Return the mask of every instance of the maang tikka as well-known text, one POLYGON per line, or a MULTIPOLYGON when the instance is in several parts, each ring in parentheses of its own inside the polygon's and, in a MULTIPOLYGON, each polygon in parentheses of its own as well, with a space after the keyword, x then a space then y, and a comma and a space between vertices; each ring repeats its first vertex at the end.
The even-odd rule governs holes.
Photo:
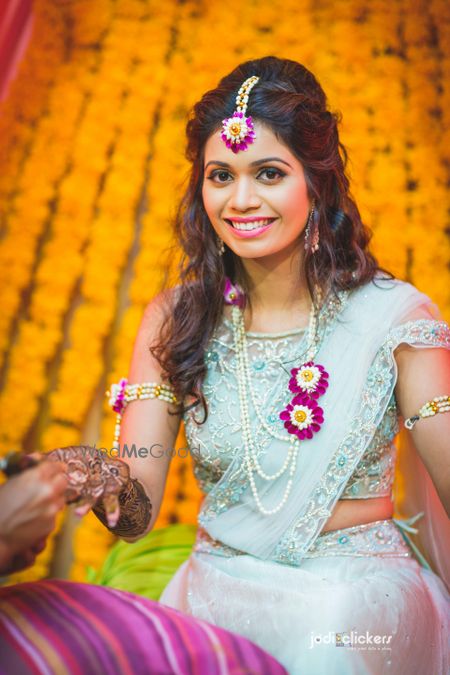
POLYGON ((249 144, 253 143, 256 136, 251 115, 246 118, 246 113, 249 95, 250 91, 260 78, 257 76, 251 76, 245 80, 238 92, 236 99, 237 108, 231 117, 222 120, 223 127, 223 131, 221 136, 227 147, 236 153, 242 150, 247 150, 249 144))

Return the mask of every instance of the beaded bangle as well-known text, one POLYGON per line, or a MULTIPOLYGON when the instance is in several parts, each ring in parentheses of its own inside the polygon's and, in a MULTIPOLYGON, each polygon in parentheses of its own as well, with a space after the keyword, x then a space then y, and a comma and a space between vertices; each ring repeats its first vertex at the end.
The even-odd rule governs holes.
POLYGON ((117 414, 114 435, 113 448, 119 450, 119 440, 122 415, 127 405, 132 401, 139 399, 152 399, 157 398, 172 403, 179 403, 173 387, 164 383, 150 382, 132 384, 128 384, 127 378, 123 378, 116 384, 112 384, 110 388, 106 393, 109 398, 109 404, 117 414))
POLYGON ((412 429, 415 423, 421 418, 430 417, 439 413, 450 412, 450 394, 436 397, 430 401, 426 402, 419 411, 419 413, 405 420, 404 424, 407 429, 412 429))

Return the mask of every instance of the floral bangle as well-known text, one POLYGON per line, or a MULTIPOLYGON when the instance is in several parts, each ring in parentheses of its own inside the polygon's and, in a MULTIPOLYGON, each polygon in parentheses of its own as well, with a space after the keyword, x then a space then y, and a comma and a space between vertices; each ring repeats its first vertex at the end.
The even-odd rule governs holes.
POLYGON ((117 414, 116 421, 113 445, 113 449, 119 449, 119 443, 121 420, 124 411, 129 402, 139 399, 150 399, 157 398, 172 403, 179 403, 173 387, 163 383, 151 382, 128 384, 127 378, 122 378, 118 383, 112 384, 110 388, 106 393, 109 398, 109 404, 117 414))

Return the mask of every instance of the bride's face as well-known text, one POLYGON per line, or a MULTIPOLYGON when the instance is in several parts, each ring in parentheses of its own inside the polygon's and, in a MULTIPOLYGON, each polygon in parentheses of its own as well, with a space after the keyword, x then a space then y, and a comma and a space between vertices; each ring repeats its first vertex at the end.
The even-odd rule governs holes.
POLYGON ((243 258, 258 258, 275 254, 298 245, 298 240, 306 225, 311 205, 309 198, 302 164, 267 126, 254 122, 256 138, 246 151, 240 151, 235 155, 223 142, 220 130, 210 136, 205 146, 204 175, 202 194, 205 210, 215 231, 234 253, 243 258), (250 229, 242 230, 242 221, 250 221, 245 227, 250 229), (256 227, 251 221, 258 223, 256 227))

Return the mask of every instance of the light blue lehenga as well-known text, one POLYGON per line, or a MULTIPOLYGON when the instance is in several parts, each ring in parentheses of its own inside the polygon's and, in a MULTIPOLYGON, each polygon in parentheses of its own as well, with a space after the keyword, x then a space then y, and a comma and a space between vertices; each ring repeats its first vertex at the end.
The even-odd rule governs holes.
MULTIPOLYGON (((292 674, 315 675, 335 673, 445 675, 449 673, 450 596, 444 582, 450 583, 450 524, 431 481, 409 437, 403 450, 405 484, 401 503, 392 490, 397 451, 393 441, 400 426, 394 391, 397 375, 393 351, 402 342, 418 347, 450 347, 450 330, 428 298, 406 282, 378 279, 326 305, 319 318, 320 348, 315 359, 330 373, 329 388, 319 401, 326 419, 319 433, 301 444, 292 491, 282 511, 266 517, 257 510, 243 465, 243 448, 232 324, 224 315, 206 350, 207 374, 203 388, 210 414, 204 426, 195 423, 203 418, 202 410, 192 409, 185 413, 186 432, 199 485, 205 495, 199 516, 197 537, 191 556, 181 565, 161 595, 160 602, 245 636, 275 656, 292 674), (391 495, 398 517, 320 534, 338 499, 368 499, 391 495), (419 551, 408 535, 414 523, 419 532, 419 551)), ((304 362, 306 334, 303 328, 274 334, 246 333, 253 388, 250 409, 252 432, 260 464, 266 473, 275 473, 285 460, 289 435, 277 415, 293 397, 287 386, 290 369, 304 362)), ((267 509, 278 505, 285 491, 286 474, 268 485, 254 473, 262 503, 267 509)))

